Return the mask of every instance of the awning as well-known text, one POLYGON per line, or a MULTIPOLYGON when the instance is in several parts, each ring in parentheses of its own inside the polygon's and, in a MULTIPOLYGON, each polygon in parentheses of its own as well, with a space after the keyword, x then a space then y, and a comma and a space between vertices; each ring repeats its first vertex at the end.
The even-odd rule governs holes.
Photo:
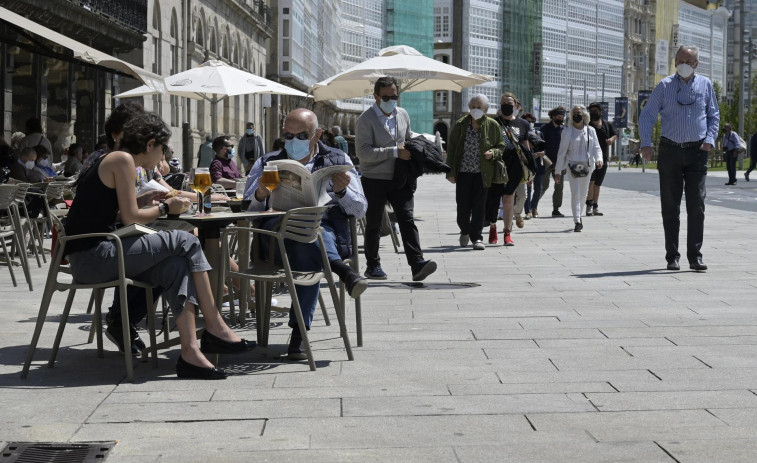
POLYGON ((165 84, 162 76, 147 71, 140 67, 124 61, 74 40, 30 20, 7 9, 0 7, 0 17, 10 25, 18 27, 68 49, 73 53, 73 57, 83 62, 108 68, 133 77, 157 91, 165 92, 165 84))

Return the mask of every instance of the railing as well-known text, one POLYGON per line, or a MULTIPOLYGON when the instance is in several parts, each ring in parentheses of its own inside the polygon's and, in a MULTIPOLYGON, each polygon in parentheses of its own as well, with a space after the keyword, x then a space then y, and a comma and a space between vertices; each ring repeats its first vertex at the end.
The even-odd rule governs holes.
POLYGON ((72 0, 72 3, 77 3, 83 8, 89 11, 109 17, 112 20, 128 27, 136 30, 141 33, 147 33, 147 0, 122 0, 118 1, 106 0, 72 0))
POLYGON ((272 33, 271 24, 271 12, 269 6, 265 4, 265 0, 236 0, 238 4, 246 7, 251 15, 256 19, 272 33))

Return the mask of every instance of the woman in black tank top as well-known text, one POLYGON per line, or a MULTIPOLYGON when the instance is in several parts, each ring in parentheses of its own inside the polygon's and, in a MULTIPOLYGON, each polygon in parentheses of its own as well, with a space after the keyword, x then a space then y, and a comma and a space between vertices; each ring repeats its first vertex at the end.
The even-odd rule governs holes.
MULTIPOLYGON (((225 323, 216 309, 207 272, 211 268, 202 251, 199 240, 193 235, 182 231, 162 231, 157 233, 122 239, 126 276, 162 287, 164 296, 177 317, 176 321, 181 343, 181 353, 177 365, 178 377, 206 379, 224 379, 227 373, 214 367, 203 353, 240 353, 252 349, 256 343, 240 339, 225 323), (203 313, 206 327, 200 348, 196 339, 195 312, 197 308, 203 313)), ((81 174, 76 196, 66 222, 67 235, 112 231, 118 214, 123 224, 148 223, 167 213, 180 214, 187 206, 187 200, 177 197, 169 198, 158 205, 140 208, 135 192, 136 168, 153 169, 160 160, 167 145, 171 132, 159 116, 152 113, 144 113, 135 116, 125 124, 123 138, 119 146, 125 151, 115 151, 101 157, 86 171, 81 174)), ((118 279, 114 241, 94 239, 80 242, 75 247, 67 247, 66 252, 75 279, 83 283, 97 283, 118 279)))

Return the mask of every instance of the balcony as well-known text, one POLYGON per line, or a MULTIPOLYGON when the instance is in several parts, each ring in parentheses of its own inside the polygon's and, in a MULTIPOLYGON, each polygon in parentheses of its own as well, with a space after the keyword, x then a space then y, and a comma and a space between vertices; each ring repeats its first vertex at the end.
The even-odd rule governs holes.
POLYGON ((232 0, 232 3, 251 17, 256 24, 269 38, 273 37, 274 33, 271 23, 271 12, 270 7, 266 5, 265 0, 232 0))
POLYGON ((147 0, 124 0, 116 2, 108 0, 77 0, 70 3, 78 4, 84 9, 93 13, 104 16, 121 25, 143 34, 147 32, 147 0))

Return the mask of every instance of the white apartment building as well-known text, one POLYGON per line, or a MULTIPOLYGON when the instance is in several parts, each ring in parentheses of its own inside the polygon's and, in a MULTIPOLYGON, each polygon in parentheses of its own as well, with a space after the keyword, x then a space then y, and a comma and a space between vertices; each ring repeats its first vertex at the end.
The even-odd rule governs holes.
POLYGON ((614 115, 614 98, 621 96, 622 74, 624 59, 624 0, 544 0, 542 16, 542 38, 543 48, 542 73, 541 120, 548 120, 547 114, 550 109, 560 105, 567 107, 576 104, 585 104, 601 100, 609 102, 609 116, 611 121, 614 115))
POLYGON ((708 10, 694 6, 684 1, 680 0, 678 20, 679 27, 678 32, 679 45, 695 45, 699 50, 699 64, 697 68, 697 73, 707 77, 713 82, 717 82, 722 88, 726 89, 726 61, 727 51, 726 46, 727 16, 720 14, 718 10, 708 10))

